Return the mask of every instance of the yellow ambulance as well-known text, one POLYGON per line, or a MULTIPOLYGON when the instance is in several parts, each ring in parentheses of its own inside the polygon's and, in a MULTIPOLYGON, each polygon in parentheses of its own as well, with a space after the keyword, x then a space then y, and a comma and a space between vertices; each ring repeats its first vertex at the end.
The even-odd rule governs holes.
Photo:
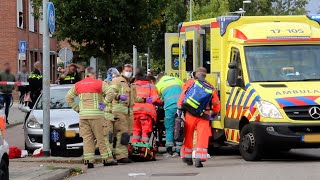
POLYGON ((287 151, 293 148, 320 148, 320 20, 320 16, 311 16, 224 16, 210 19, 180 23, 178 33, 166 33, 165 38, 165 54, 166 74, 176 76, 185 81, 189 78, 189 73, 201 66, 206 67, 209 73, 207 80, 218 90, 221 103, 221 110, 220 117, 212 122, 214 144, 231 145, 239 146, 240 153, 245 160, 252 161, 261 159, 264 153, 270 151, 287 151))

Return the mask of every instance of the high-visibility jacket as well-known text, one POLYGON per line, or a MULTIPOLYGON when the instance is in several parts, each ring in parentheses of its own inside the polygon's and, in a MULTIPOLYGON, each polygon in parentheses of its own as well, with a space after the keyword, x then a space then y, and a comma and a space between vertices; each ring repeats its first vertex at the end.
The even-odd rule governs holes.
POLYGON ((60 84, 74 84, 80 81, 80 76, 78 72, 76 72, 72 74, 67 74, 64 79, 62 79, 60 80, 60 84))
POLYGON ((29 86, 28 86, 30 91, 34 93, 36 92, 40 92, 42 89, 42 77, 43 79, 41 72, 37 69, 34 70, 34 71, 30 73, 28 78, 29 86))
MULTIPOLYGON (((214 113, 216 114, 220 112, 220 103, 218 95, 215 89, 212 94, 212 96, 211 103, 210 102, 208 106, 205 111, 204 114, 208 115, 203 117, 207 118, 210 117, 212 113, 214 113), (211 105, 211 108, 210 106, 211 105)), ((181 108, 182 106, 182 104, 186 94, 186 92, 193 84, 195 80, 194 79, 190 79, 183 85, 182 90, 182 92, 180 97, 177 103, 178 107, 181 108)))
POLYGON ((183 82, 179 79, 175 77, 167 76, 163 76, 160 80, 156 85, 158 92, 161 97, 162 101, 164 101, 164 109, 172 108, 176 108, 177 106, 176 102, 177 102, 180 96, 181 92, 182 92, 181 87, 183 84, 183 82))
POLYGON ((94 119, 104 117, 104 113, 100 108, 99 104, 104 98, 104 102, 108 102, 110 103, 115 98, 117 94, 117 90, 115 86, 109 85, 106 83, 100 80, 95 79, 90 77, 88 77, 77 83, 71 88, 66 96, 66 100, 70 107, 79 112, 80 118, 81 119, 94 119), (79 96, 80 101, 78 106, 78 104, 74 100, 76 96, 79 96))
POLYGON ((133 108, 134 115, 139 114, 146 114, 150 115, 153 119, 155 121, 157 116, 155 107, 153 104, 144 102, 145 98, 151 97, 153 103, 156 102, 160 101, 159 98, 159 96, 156 88, 150 81, 146 80, 138 80, 135 82, 136 86, 137 99, 143 99, 143 101, 142 102, 138 100, 136 100, 136 101, 133 108))
POLYGON ((128 98, 128 100, 126 101, 120 101, 117 99, 116 99, 112 101, 112 105, 108 104, 107 103, 107 108, 111 108, 112 109, 112 113, 118 112, 119 113, 132 114, 132 109, 135 101, 136 95, 136 91, 135 84, 133 83, 128 82, 125 77, 121 76, 114 78, 110 83, 113 85, 115 85, 120 95, 121 94, 126 94, 128 98))

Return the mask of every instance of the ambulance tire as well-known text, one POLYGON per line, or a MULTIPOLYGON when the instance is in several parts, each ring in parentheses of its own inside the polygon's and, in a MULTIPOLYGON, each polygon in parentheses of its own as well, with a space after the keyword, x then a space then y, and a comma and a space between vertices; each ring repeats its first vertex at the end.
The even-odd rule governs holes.
POLYGON ((262 153, 262 148, 256 143, 256 139, 251 126, 249 125, 251 124, 246 124, 242 129, 240 133, 240 145, 239 147, 240 153, 244 160, 249 161, 257 161, 261 159, 262 153))

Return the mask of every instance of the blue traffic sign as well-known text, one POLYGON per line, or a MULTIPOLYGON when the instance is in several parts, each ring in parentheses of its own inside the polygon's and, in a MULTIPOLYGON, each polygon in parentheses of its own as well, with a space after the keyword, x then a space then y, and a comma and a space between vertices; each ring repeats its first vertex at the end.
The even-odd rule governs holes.
POLYGON ((51 34, 54 33, 55 29, 55 21, 56 17, 54 5, 52 2, 49 2, 48 5, 48 19, 49 31, 51 34))
POLYGON ((19 54, 26 54, 26 41, 19 41, 19 54))

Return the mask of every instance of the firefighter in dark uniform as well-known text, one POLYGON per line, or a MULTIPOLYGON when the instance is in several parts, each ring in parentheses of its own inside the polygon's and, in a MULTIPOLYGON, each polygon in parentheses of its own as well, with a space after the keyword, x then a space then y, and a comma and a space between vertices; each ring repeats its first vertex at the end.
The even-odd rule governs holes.
POLYGON ((67 68, 65 73, 60 76, 59 79, 60 80, 60 84, 75 84, 75 83, 80 81, 81 79, 79 72, 83 71, 83 67, 79 65, 73 64, 69 64, 67 68))

